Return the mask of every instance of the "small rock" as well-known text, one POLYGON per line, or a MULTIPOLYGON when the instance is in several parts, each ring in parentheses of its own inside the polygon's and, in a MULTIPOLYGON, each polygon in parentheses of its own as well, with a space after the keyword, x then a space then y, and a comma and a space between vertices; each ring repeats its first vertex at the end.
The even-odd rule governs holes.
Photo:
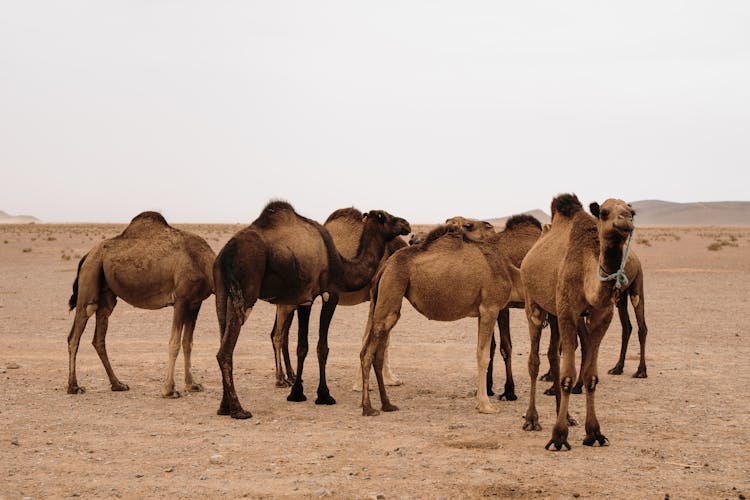
POLYGON ((7 369, 19 369, 20 367, 21 366, 14 362, 8 362, 6 366, 7 369))
POLYGON ((224 458, 223 455, 219 454, 213 454, 209 459, 210 463, 215 465, 220 464, 224 462, 224 458))
POLYGON ((165 473, 170 473, 174 471, 174 467, 172 466, 169 467, 165 469, 164 470, 165 473))
POLYGON ((573 492, 573 497, 578 498, 580 497, 580 493, 576 493, 578 492, 574 493, 573 492))
POLYGON ((204 474, 200 476, 200 480, 203 481, 207 479, 207 476, 204 474))
POLYGON ((320 489, 315 491, 314 496, 319 497, 326 497, 331 495, 331 492, 328 490, 324 488, 322 488, 320 489))
POLYGON ((15 446, 20 446, 19 441, 17 437, 15 437, 11 439, 10 443, 15 446))
POLYGON ((140 478, 144 477, 144 475, 140 473, 136 473, 135 476, 136 478, 140 478))
POLYGON ((324 457, 330 459, 330 458, 334 458, 334 455, 332 454, 328 454, 324 455, 324 457))
POLYGON ((456 429, 460 429, 468 427, 467 426, 467 425, 463 423, 455 423, 449 425, 448 428, 452 430, 456 429))

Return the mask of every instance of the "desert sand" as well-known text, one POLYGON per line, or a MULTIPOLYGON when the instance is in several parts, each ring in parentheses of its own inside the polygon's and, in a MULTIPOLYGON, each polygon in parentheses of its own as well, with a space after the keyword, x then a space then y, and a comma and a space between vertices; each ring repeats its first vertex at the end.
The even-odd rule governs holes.
MULTIPOLYGON (((510 312, 517 401, 494 401, 498 414, 478 414, 474 408, 476 322, 473 318, 451 323, 428 322, 405 303, 401 320, 392 333, 391 363, 404 383, 388 392, 400 412, 361 417, 360 394, 351 390, 368 306, 339 307, 331 325, 328 382, 337 406, 317 406, 313 403, 318 377, 313 343, 304 374, 307 403, 287 403, 288 389, 275 388, 271 331, 274 307, 260 302, 243 328, 235 353, 235 380, 241 401, 254 417, 244 422, 216 415, 221 396, 221 378, 215 358, 220 339, 212 296, 203 304, 195 334, 192 370, 206 390, 173 400, 159 397, 166 362, 171 310, 143 311, 120 301, 110 320, 107 346, 115 372, 131 391, 112 393, 104 370, 91 344, 93 321, 89 322, 78 355, 78 381, 88 391, 81 395, 67 395, 67 337, 73 318, 66 308, 79 259, 99 240, 116 235, 125 225, 71 225, 27 224, 0 227, 0 498, 223 497, 469 498, 482 497, 745 498, 750 492, 750 363, 750 348, 746 342, 750 312, 750 227, 640 227, 634 245, 645 270, 648 379, 633 379, 639 351, 634 331, 623 376, 606 374, 618 358, 621 325, 615 316, 600 351, 597 413, 610 447, 584 447, 582 427, 571 427, 571 452, 545 451, 554 419, 554 398, 538 396, 542 432, 526 432, 521 429, 528 399, 528 332, 522 310, 510 312)), ((218 250, 240 226, 186 225, 218 250)), ((571 398, 571 414, 581 422, 585 414, 585 395, 571 398)), ((311 343, 316 342, 318 303, 312 314, 311 343)), ((495 388, 503 387, 504 370, 495 365, 495 388)), ((176 378, 181 390, 182 368, 180 356, 176 378)))

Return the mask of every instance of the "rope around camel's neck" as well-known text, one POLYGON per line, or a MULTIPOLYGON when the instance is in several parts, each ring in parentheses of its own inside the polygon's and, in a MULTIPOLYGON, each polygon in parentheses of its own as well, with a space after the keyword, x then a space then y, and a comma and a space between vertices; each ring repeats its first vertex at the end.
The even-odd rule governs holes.
POLYGON ((614 273, 608 274, 607 270, 604 268, 600 259, 597 274, 598 280, 604 283, 611 281, 614 281, 615 295, 619 296, 619 293, 627 287, 629 283, 629 280, 624 271, 627 262, 634 231, 633 229, 629 234, 625 250, 623 253, 619 268, 614 273))

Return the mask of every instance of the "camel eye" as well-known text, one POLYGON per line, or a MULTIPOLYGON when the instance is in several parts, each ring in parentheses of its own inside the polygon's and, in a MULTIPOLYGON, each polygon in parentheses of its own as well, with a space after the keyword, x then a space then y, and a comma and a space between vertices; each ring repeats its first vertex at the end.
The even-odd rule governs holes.
POLYGON ((607 220, 607 219, 609 215, 609 210, 605 209, 601 209, 599 213, 600 219, 603 220, 607 220))

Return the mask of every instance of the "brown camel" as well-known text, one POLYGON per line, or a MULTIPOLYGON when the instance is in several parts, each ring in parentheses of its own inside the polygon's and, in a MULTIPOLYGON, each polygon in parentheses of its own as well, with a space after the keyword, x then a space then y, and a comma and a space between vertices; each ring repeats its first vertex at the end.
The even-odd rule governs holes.
MULTIPOLYGON (((241 330, 258 298, 274 304, 294 306, 307 306, 299 309, 300 331, 306 332, 311 303, 320 294, 325 302, 337 303, 341 292, 360 290, 369 283, 381 259, 387 243, 399 235, 406 235, 411 231, 408 222, 383 211, 370 211, 363 216, 365 222, 356 257, 350 260, 341 256, 327 230, 321 225, 296 213, 289 203, 277 201, 268 204, 253 223, 233 236, 220 252, 214 264, 217 314, 222 335, 217 360, 222 373, 223 395, 218 414, 241 418, 251 418, 251 413, 243 409, 237 396, 233 379, 233 351, 241 330)), ((318 348, 321 373, 316 403, 330 404, 332 400, 325 380, 325 364, 328 353, 327 338, 328 324, 321 327, 318 348)), ((308 350, 307 336, 301 336, 297 347, 298 371, 291 396, 304 398, 302 387, 302 365, 308 350)))
MULTIPOLYGON (((365 224, 362 213, 354 207, 335 210, 323 224, 330 234, 337 249, 344 258, 351 259, 356 257, 365 224)), ((276 363, 276 387, 292 386, 296 380, 291 365, 288 347, 289 328, 293 319, 294 312, 298 307, 291 305, 278 305, 273 329, 271 333, 276 363)), ((370 282, 361 289, 349 292, 343 292, 339 293, 338 305, 331 301, 324 302, 320 316, 320 326, 329 325, 335 311, 336 306, 344 306, 356 305, 370 300, 370 282)), ((401 237, 396 237, 387 243, 379 265, 397 250, 408 245, 401 237)), ((395 375, 391 375, 386 352, 386 367, 385 374, 386 382, 390 385, 400 385, 400 381, 395 375)), ((306 332, 301 335, 307 336, 306 332)))
POLYGON ((107 373, 113 391, 124 391, 130 388, 116 378, 108 358, 105 343, 109 317, 115 307, 117 296, 134 307, 146 309, 158 309, 173 305, 174 311, 169 346, 169 361, 162 392, 163 397, 180 397, 179 392, 175 391, 174 376, 175 363, 182 339, 185 367, 185 391, 202 391, 202 386, 194 381, 191 372, 191 350, 196 319, 203 300, 213 292, 213 280, 212 267, 215 255, 206 242, 197 235, 171 227, 158 212, 143 212, 135 217, 121 234, 98 244, 80 261, 69 304, 71 310, 76 308, 75 319, 68 339, 69 361, 69 375, 67 392, 71 394, 83 393, 84 389, 78 385, 76 375, 76 357, 81 337, 90 316, 96 312, 96 325, 93 344, 107 373))
POLYGON ((477 365, 478 369, 477 407, 481 413, 491 413, 496 411, 490 403, 486 389, 486 374, 489 361, 489 349, 494 325, 499 313, 509 302, 521 300, 519 271, 512 264, 502 248, 495 243, 496 236, 476 241, 467 237, 461 227, 446 225, 433 230, 422 244, 409 247, 396 252, 379 272, 372 293, 369 327, 366 340, 360 355, 363 380, 362 387, 362 401, 363 415, 376 415, 380 412, 372 409, 368 388, 370 368, 374 365, 383 411, 394 411, 399 408, 389 402, 383 378, 383 363, 385 350, 390 332, 397 322, 404 296, 426 318, 442 321, 452 321, 466 317, 478 317, 477 365))
MULTIPOLYGON (((645 359, 645 345, 647 333, 647 326, 645 320, 645 302, 643 282, 643 271, 640 261, 635 252, 630 250, 624 272, 628 279, 628 283, 625 289, 621 291, 616 304, 622 329, 622 338, 620 356, 615 366, 607 372, 616 376, 622 374, 629 340, 633 327, 628 312, 628 296, 634 309, 638 328, 638 334, 640 346, 640 360, 638 368, 632 378, 647 378, 647 373, 645 359)), ((581 371, 572 392, 576 394, 582 393, 582 386, 581 371)), ((552 376, 549 371, 540 377, 540 380, 551 381, 552 376)), ((555 389, 554 384, 543 393, 547 395, 555 395, 555 389)))
POLYGON ((610 198, 600 206, 593 202, 590 207, 595 219, 588 215, 575 195, 565 193, 552 200, 552 228, 541 237, 523 260, 521 271, 526 298, 525 307, 529 326, 531 345, 529 357, 530 399, 524 426, 524 430, 541 430, 535 404, 536 379, 539 365, 539 342, 543 323, 547 315, 553 315, 558 327, 552 330, 551 346, 562 343, 563 367, 561 372, 557 349, 550 349, 550 361, 553 380, 561 390, 557 390, 557 420, 547 447, 571 449, 568 440, 568 404, 576 373, 574 356, 579 334, 581 338, 583 360, 582 379, 587 393, 586 436, 582 444, 591 446, 597 441, 601 446, 607 443, 595 414, 594 394, 598 380, 597 369, 598 350, 603 336, 611 322, 614 304, 627 281, 622 273, 633 228, 633 210, 625 201, 610 198))
MULTIPOLYGON (((503 231, 496 233, 495 243, 506 253, 514 266, 519 267, 526 254, 539 238, 542 232, 542 224, 534 217, 527 214, 518 214, 509 218, 503 231)), ((509 308, 523 308, 523 301, 510 303, 508 308, 501 309, 497 319, 500 343, 500 352, 505 364, 506 380, 503 392, 498 395, 498 399, 517 400, 512 372, 512 344, 510 334, 510 325, 509 308)), ((487 390, 488 396, 493 396, 493 376, 494 358, 496 343, 493 335, 491 339, 490 358, 487 374, 487 390)), ((445 222, 467 227, 483 227, 488 230, 487 226, 492 227, 491 223, 460 217, 455 217, 445 222)), ((491 233, 473 232, 476 238, 483 239, 494 234, 494 229, 491 233)))

